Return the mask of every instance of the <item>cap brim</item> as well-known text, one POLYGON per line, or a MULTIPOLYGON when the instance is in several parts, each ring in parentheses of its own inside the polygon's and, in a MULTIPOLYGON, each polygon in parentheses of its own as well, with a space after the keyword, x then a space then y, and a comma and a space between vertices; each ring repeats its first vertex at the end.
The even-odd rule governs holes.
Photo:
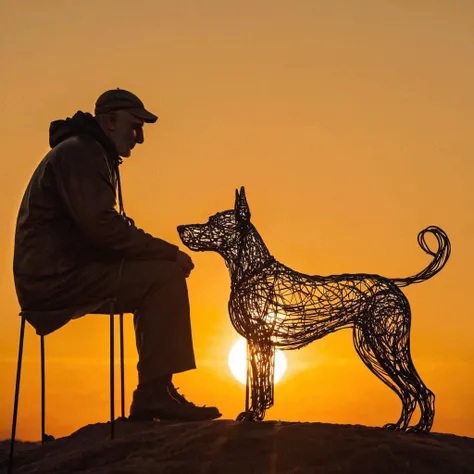
POLYGON ((143 120, 147 123, 155 123, 158 119, 158 117, 150 112, 143 108, 132 108, 126 110, 135 116, 143 120))

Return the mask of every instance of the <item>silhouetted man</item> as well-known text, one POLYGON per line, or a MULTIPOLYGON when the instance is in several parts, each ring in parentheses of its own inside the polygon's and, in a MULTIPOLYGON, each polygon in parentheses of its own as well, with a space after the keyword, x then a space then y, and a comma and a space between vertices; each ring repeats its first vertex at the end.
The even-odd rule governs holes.
POLYGON ((21 308, 30 311, 28 319, 39 334, 47 335, 71 320, 89 313, 108 314, 111 299, 115 301, 115 313, 134 313, 134 326, 139 357, 138 366, 139 384, 134 393, 130 413, 131 419, 142 420, 150 419, 195 420, 211 419, 221 416, 216 407, 197 407, 179 394, 172 382, 172 374, 195 368, 186 280, 194 266, 190 257, 175 246, 138 229, 124 211, 120 183, 119 165, 122 157, 129 157, 134 146, 144 142, 143 124, 156 122, 158 117, 146 110, 142 101, 130 92, 118 89, 104 92, 95 104, 95 116, 79 111, 71 118, 51 122, 49 143, 52 148, 35 170, 24 195, 19 211, 15 238, 14 271, 16 289, 21 308))

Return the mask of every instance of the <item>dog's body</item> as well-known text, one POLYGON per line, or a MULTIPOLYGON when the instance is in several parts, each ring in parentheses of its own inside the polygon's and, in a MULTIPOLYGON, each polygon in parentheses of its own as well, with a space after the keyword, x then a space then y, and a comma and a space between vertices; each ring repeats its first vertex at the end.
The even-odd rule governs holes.
POLYGON ((249 285, 257 283, 264 288, 260 295, 260 299, 253 299, 246 309, 254 316, 248 321, 242 321, 250 324, 241 332, 244 337, 251 331, 251 326, 255 323, 260 324, 265 323, 271 327, 271 337, 279 348, 297 349, 334 331, 361 323, 372 303, 375 295, 384 292, 391 292, 394 305, 405 306, 407 302, 405 297, 395 284, 376 275, 356 274, 347 274, 324 277, 307 275, 295 272, 278 262, 274 261, 251 280, 232 291, 230 302, 231 313, 238 314, 245 299, 249 285), (286 292, 275 291, 275 288, 285 288, 286 292), (265 305, 261 306, 261 301, 265 301, 265 305))
POLYGON ((216 250, 225 260, 231 276, 231 293, 229 303, 229 312, 234 327, 248 341, 249 353, 248 372, 251 385, 251 406, 247 397, 246 411, 240 417, 247 419, 263 419, 265 412, 273 403, 273 381, 274 347, 296 349, 339 329, 354 327, 354 345, 363 362, 400 397, 403 406, 400 418, 397 422, 386 426, 395 429, 406 429, 417 403, 422 411, 419 423, 410 429, 428 432, 432 426, 434 414, 434 394, 424 385, 413 364, 410 353, 410 324, 411 316, 409 303, 399 287, 426 280, 441 270, 449 257, 450 245, 446 234, 438 227, 428 227, 417 236, 420 246, 434 257, 433 262, 424 270, 415 276, 403 279, 391 279, 369 274, 348 274, 325 276, 301 274, 278 262, 273 258, 250 220, 250 213, 243 188, 236 196, 235 209, 212 215, 208 223, 177 227, 181 238, 190 249, 199 251, 216 250), (434 254, 427 246, 424 239, 425 232, 431 232, 438 240, 439 250, 434 254))

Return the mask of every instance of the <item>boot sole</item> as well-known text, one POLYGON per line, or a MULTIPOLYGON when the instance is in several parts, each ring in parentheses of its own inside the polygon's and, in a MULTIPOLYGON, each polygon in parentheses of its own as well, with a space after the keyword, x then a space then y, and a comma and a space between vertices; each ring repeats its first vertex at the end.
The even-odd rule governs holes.
POLYGON ((143 422, 144 421, 152 421, 156 419, 163 421, 181 421, 185 422, 200 421, 212 420, 213 419, 219 418, 223 415, 218 412, 217 414, 213 415, 189 416, 173 414, 159 413, 155 410, 140 409, 135 411, 129 415, 129 421, 143 422))

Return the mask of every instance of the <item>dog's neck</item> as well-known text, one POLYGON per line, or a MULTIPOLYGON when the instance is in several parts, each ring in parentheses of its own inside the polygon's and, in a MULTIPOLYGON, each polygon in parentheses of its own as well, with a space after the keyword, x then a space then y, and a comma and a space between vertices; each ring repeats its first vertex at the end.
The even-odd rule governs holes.
POLYGON ((233 248, 224 254, 224 259, 229 270, 232 286, 240 286, 244 281, 248 281, 261 267, 269 263, 273 258, 267 248, 263 240, 255 228, 252 224, 248 224, 241 234, 236 247, 233 248))

